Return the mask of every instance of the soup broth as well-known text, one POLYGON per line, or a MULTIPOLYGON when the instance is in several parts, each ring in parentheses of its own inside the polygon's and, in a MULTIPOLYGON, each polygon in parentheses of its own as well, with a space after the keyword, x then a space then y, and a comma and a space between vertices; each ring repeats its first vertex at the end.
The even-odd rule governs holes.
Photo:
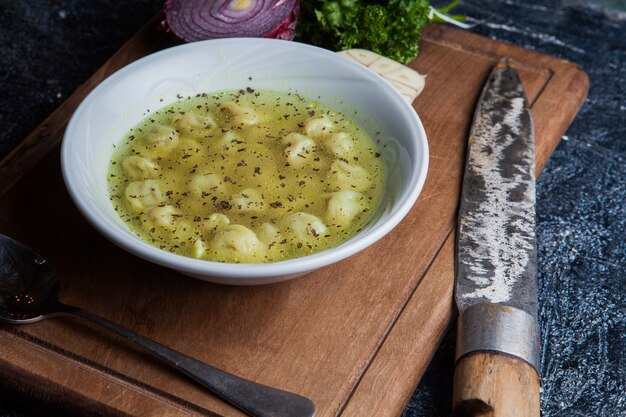
POLYGON ((220 262, 266 263, 308 255, 340 244, 360 231, 379 203, 384 177, 382 160, 375 144, 363 129, 343 114, 298 94, 272 91, 258 91, 248 88, 244 90, 199 95, 187 98, 152 113, 130 131, 114 151, 108 175, 110 196, 116 211, 132 231, 142 239, 164 250, 186 256, 220 262))

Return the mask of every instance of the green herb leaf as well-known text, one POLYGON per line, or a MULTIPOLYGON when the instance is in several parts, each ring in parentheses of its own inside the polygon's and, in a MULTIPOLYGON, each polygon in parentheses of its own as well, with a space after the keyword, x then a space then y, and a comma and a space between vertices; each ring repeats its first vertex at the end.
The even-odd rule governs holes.
MULTIPOLYGON (((432 13, 433 8, 428 0, 394 0, 384 1, 362 0, 307 0, 301 2, 301 15, 297 33, 300 40, 333 50, 342 50, 354 48, 361 48, 370 50, 405 64, 412 60, 417 54, 422 28, 433 20, 441 20, 432 13)), ((455 0, 447 6, 437 9, 438 13, 448 13, 459 1, 455 0)), ((449 16, 456 20, 462 20, 460 16, 449 16)))

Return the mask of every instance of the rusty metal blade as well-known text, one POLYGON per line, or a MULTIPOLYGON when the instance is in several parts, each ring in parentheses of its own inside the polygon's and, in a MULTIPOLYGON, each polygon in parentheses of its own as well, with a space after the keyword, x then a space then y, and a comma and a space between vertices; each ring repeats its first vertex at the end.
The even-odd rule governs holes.
POLYGON ((537 308, 536 285, 535 187, 534 129, 532 117, 518 73, 506 60, 500 62, 492 71, 479 99, 471 130, 461 198, 457 233, 456 300, 460 313, 477 304, 486 303, 501 304, 519 308, 535 317, 537 308))

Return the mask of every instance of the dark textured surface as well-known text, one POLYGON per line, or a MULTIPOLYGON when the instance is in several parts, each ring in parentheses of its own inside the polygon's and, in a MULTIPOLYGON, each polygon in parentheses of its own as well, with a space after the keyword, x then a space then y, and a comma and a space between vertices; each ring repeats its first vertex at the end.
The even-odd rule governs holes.
MULTIPOLYGON (((590 6, 578 1, 507 0, 484 2, 465 0, 458 11, 471 17, 474 32, 552 54, 577 63, 589 73, 591 81, 590 94, 581 111, 539 178, 537 185, 537 217, 539 304, 542 335, 542 408, 544 417, 599 416, 626 416, 626 365, 623 345, 626 333, 624 294, 626 286, 626 138, 626 15, 590 6)), ((107 1, 103 0, 14 1, 0 0, 0 125, 0 157, 4 156, 58 105, 160 7, 160 0, 107 1)), ((454 334, 452 330, 446 337, 405 413, 405 417, 449 416, 454 352, 454 334)), ((0 394, 0 417, 31 417, 43 415, 41 411, 32 411, 27 399, 8 398, 0 394)))
MULTIPOLYGON (((541 406, 544 417, 601 416, 626 416, 626 368, 624 346, 626 331, 624 296, 626 289, 626 104, 626 16, 570 1, 503 1, 494 2, 464 1, 459 10, 477 24, 473 32, 552 54, 579 64, 589 74, 591 87, 586 102, 537 181, 537 218, 539 315, 542 337, 541 406)), ((405 413, 404 417, 449 416, 454 352, 454 336, 452 331, 444 341, 405 413)))

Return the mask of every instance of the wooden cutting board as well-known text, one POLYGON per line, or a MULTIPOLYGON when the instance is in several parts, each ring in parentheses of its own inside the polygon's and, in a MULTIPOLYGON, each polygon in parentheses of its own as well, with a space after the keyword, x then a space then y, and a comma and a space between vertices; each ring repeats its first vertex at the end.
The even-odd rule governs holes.
MULTIPOLYGON (((477 98, 491 68, 501 56, 508 55, 519 69, 534 113, 537 137, 537 170, 541 169, 580 107, 588 89, 588 76, 573 64, 548 56, 444 26, 432 25, 425 30, 419 57, 409 65, 428 76, 425 89, 413 104, 426 129, 430 150, 430 166, 424 190, 409 215, 384 239, 357 255, 304 277, 284 283, 259 287, 230 287, 201 282, 138 259, 111 244, 91 228, 73 206, 62 182, 59 164, 59 144, 66 122, 82 98, 102 79, 125 64, 173 43, 166 35, 157 31, 155 19, 135 36, 28 137, 13 153, 0 163, 0 233, 9 235, 39 251, 57 267, 62 281, 62 300, 85 308, 191 356, 243 377, 309 396, 316 404, 319 417, 399 416, 456 313, 453 304, 453 246, 455 222, 468 130, 477 98)), ((169 416, 180 415, 239 416, 243 414, 114 336, 78 322, 60 318, 22 327, 0 326, 0 383, 14 390, 75 412, 88 411, 92 415, 169 416)))

